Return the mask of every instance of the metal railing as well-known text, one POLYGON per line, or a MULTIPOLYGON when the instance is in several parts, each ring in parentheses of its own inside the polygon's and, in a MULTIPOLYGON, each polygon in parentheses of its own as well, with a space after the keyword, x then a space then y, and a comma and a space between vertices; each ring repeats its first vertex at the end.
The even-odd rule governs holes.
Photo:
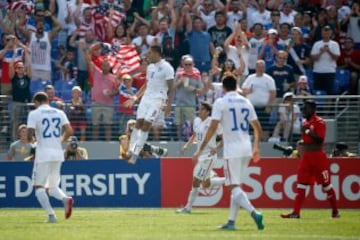
MULTIPOLYGON (((327 143, 329 149, 333 147, 336 141, 345 141, 350 147, 351 151, 359 154, 360 131, 358 127, 360 123, 360 96, 337 95, 339 96, 317 96, 294 98, 301 108, 303 99, 314 98, 318 105, 318 114, 328 121, 328 133, 329 137, 327 143)), ((83 115, 79 115, 80 119, 77 119, 70 115, 75 110, 67 103, 63 109, 68 115, 75 129, 75 133, 79 140, 90 141, 118 141, 119 134, 123 134, 126 124, 127 119, 135 118, 135 116, 125 116, 120 115, 117 105, 111 106, 113 113, 111 118, 113 122, 107 130, 104 125, 100 124, 98 133, 94 132, 94 126, 92 123, 92 115, 96 107, 90 105, 86 105, 83 110, 83 115), (110 138, 107 137, 106 131, 110 129, 110 138)), ((0 152, 6 152, 11 142, 17 139, 17 126, 26 122, 27 115, 31 108, 31 104, 26 104, 14 103, 6 96, 0 96, 0 152)), ((165 118, 165 122, 152 129, 149 136, 149 141, 166 141, 170 142, 177 141, 185 141, 191 136, 192 130, 190 121, 186 121, 181 127, 175 125, 175 106, 173 106, 171 117, 165 118)), ((268 133, 270 138, 278 120, 278 110, 282 105, 279 103, 273 106, 273 114, 271 114, 271 119, 259 119, 262 121, 270 121, 273 128, 268 133)), ((288 139, 279 139, 292 145, 300 138, 299 133, 294 132, 292 126, 288 139)))

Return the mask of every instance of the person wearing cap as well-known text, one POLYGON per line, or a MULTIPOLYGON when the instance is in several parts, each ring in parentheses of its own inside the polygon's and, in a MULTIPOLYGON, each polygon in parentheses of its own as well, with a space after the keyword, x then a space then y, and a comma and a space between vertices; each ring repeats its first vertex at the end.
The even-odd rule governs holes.
POLYGON ((312 94, 312 92, 310 88, 308 83, 308 79, 306 75, 300 75, 298 79, 296 88, 295 89, 295 95, 298 96, 308 96, 312 94))
POLYGON ((360 52, 358 49, 354 49, 354 43, 352 38, 348 37, 344 40, 344 46, 342 50, 341 51, 341 55, 338 60, 337 63, 340 69, 344 69, 349 71, 350 73, 350 81, 349 88, 347 89, 341 89, 344 90, 348 90, 351 95, 355 95, 359 94, 358 90, 360 73, 359 75, 360 67, 360 52))
POLYGON ((84 147, 80 147, 79 144, 78 140, 76 136, 71 136, 68 140, 66 146, 64 150, 64 156, 65 160, 88 160, 88 152, 86 148, 84 147))
POLYGON ((297 185, 295 199, 292 212, 287 214, 281 214, 281 218, 287 218, 296 219, 300 218, 300 211, 306 196, 306 192, 309 186, 313 185, 315 179, 317 183, 322 185, 322 189, 327 196, 326 197, 330 204, 332 209, 331 216, 333 218, 339 218, 340 216, 337 204, 336 193, 331 183, 330 163, 323 148, 326 135, 326 125, 323 119, 316 114, 316 103, 312 100, 306 100, 304 104, 303 111, 304 120, 301 129, 302 148, 303 150, 302 157, 300 161, 300 165, 297 172, 297 185))
POLYGON ((283 100, 278 109, 279 119, 273 132, 272 137, 268 140, 270 141, 277 140, 281 140, 288 141, 290 134, 300 134, 300 127, 301 123, 299 118, 301 113, 299 106, 293 101, 294 94, 291 92, 286 92, 283 96, 283 100), (282 138, 280 138, 280 133, 282 133, 282 138))
POLYGON ((31 148, 32 150, 32 144, 27 139, 27 129, 26 131, 27 125, 23 124, 16 129, 18 134, 19 139, 15 141, 10 144, 10 147, 7 153, 6 159, 12 161, 23 161, 28 157, 32 155, 31 148))
POLYGON ((275 63, 276 53, 282 48, 278 43, 278 34, 277 30, 273 29, 269 29, 267 32, 267 35, 262 45, 258 55, 258 59, 260 59, 264 60, 266 65, 266 69, 267 69, 275 63))
POLYGON ((72 98, 68 107, 68 111, 67 113, 73 129, 75 131, 79 130, 80 132, 80 141, 85 141, 86 139, 86 129, 87 125, 86 116, 86 107, 81 96, 82 96, 82 89, 78 86, 74 86, 71 93, 72 97, 72 98))
POLYGON ((311 52, 311 56, 313 60, 314 84, 314 91, 323 91, 329 95, 335 94, 334 93, 335 74, 337 69, 337 64, 336 62, 340 55, 340 49, 339 44, 335 41, 331 40, 332 31, 329 25, 322 28, 322 40, 315 42, 312 48, 311 52))

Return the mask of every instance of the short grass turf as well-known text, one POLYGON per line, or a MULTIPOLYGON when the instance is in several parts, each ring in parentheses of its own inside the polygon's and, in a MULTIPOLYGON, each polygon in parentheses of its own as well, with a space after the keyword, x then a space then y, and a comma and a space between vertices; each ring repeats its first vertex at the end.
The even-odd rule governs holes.
POLYGON ((242 209, 239 213, 236 223, 237 230, 233 231, 218 230, 218 226, 226 222, 228 215, 228 209, 210 208, 194 208, 191 214, 176 214, 174 209, 147 209, 133 208, 129 209, 119 208, 75 208, 71 219, 65 221, 62 209, 55 209, 59 221, 53 224, 45 223, 47 217, 42 209, 0 209, 0 239, 7 240, 25 239, 30 240, 53 240, 57 239, 74 240, 104 239, 108 240, 115 239, 157 240, 204 239, 239 239, 243 240, 250 239, 315 239, 319 240, 328 239, 346 240, 351 239, 360 239, 360 210, 341 210, 341 219, 330 219, 330 210, 312 210, 304 209, 300 219, 283 219, 279 218, 280 213, 289 211, 289 209, 260 209, 264 216, 265 230, 258 231, 251 217, 242 209))

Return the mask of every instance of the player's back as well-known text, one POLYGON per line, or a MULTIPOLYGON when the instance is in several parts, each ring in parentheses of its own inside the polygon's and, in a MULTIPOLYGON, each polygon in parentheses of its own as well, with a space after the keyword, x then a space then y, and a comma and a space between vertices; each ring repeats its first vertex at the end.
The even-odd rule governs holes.
POLYGON ((63 161, 63 153, 61 141, 62 131, 64 125, 69 123, 67 118, 64 112, 48 105, 40 105, 37 109, 30 112, 28 119, 28 128, 35 128, 35 135, 37 143, 36 152, 36 160, 41 161, 63 161))
POLYGON ((212 118, 219 120, 222 127, 224 144, 224 157, 234 157, 251 156, 252 151, 251 144, 251 139, 249 133, 250 126, 250 122, 257 119, 257 115, 256 114, 253 106, 249 100, 235 92, 229 92, 224 96, 216 100, 214 104, 212 118))

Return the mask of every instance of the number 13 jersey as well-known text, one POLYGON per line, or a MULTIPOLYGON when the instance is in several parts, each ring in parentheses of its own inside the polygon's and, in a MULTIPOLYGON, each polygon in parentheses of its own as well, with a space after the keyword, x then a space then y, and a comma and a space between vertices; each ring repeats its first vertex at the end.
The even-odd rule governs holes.
POLYGON ((37 109, 30 112, 28 116, 27 127, 35 129, 35 135, 37 143, 35 158, 35 162, 60 161, 64 161, 64 156, 61 142, 62 130, 64 125, 69 124, 69 121, 64 112, 58 109, 51 107, 48 105, 40 105, 37 109))
POLYGON ((251 157, 252 153, 251 139, 249 134, 250 124, 251 121, 257 120, 257 116, 254 108, 250 101, 246 98, 233 91, 227 93, 222 97, 216 100, 213 106, 212 114, 211 118, 220 121, 222 128, 223 133, 224 149, 224 158, 232 158, 251 157))

